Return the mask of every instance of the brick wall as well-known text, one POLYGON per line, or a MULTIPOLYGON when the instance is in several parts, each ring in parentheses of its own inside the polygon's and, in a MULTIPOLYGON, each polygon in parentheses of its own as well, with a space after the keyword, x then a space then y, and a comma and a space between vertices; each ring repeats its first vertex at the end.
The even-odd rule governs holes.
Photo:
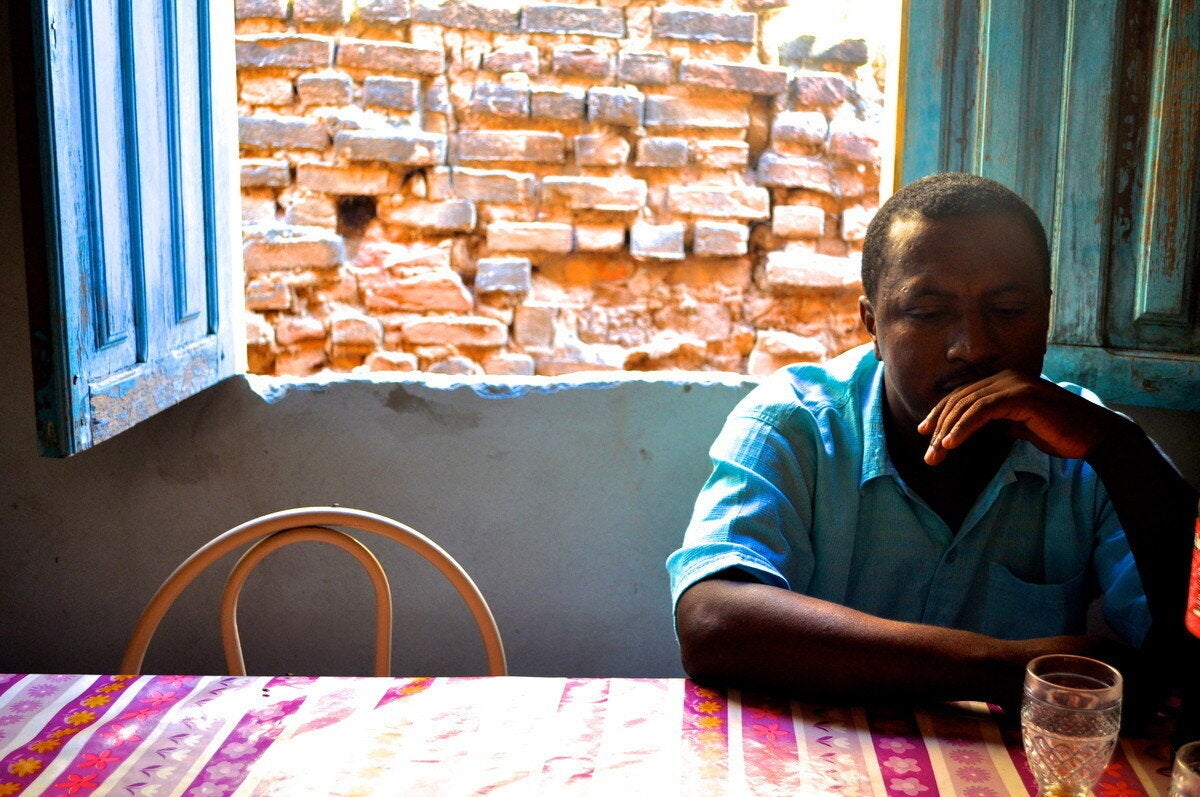
POLYGON ((691 5, 470 3, 463 0, 236 0, 248 355, 252 373, 299 375, 327 369, 552 375, 594 369, 724 370, 763 375, 790 361, 821 360, 865 340, 857 318, 858 248, 878 201, 881 90, 862 38, 823 44, 821 31, 781 29, 784 0, 706 1, 691 5))

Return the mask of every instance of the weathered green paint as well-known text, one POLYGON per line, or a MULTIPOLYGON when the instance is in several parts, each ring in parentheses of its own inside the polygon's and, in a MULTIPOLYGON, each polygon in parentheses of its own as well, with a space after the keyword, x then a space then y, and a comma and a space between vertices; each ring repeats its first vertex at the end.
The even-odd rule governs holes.
POLYGON ((1197 226, 1200 210, 1200 0, 1106 0, 1041 3, 1024 0, 911 0, 906 5, 907 56, 903 65, 906 100, 899 157, 902 183, 942 170, 969 170, 1000 180, 1021 193, 1042 216, 1052 240, 1055 294, 1048 373, 1085 384, 1117 403, 1200 410, 1200 328, 1197 324, 1197 226), (1150 31, 1143 48, 1135 35, 1141 25, 1150 31))

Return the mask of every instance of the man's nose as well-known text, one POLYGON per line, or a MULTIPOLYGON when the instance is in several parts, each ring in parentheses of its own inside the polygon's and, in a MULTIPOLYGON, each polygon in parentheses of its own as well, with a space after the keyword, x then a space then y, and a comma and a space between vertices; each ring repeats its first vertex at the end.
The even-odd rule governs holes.
POLYGON ((990 361, 998 355, 1000 348, 1000 342, 994 332, 980 315, 972 314, 964 314, 952 329, 947 351, 947 359, 975 363, 990 361))

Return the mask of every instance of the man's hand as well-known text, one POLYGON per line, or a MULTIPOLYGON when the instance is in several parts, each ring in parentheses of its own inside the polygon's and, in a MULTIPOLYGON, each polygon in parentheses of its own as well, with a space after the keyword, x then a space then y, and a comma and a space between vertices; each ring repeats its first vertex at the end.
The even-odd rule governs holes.
POLYGON ((923 460, 931 466, 943 462, 949 450, 956 448, 990 421, 1007 421, 1012 435, 1031 442, 1044 453, 1063 458, 1085 458, 1122 425, 1123 418, 1115 413, 1044 379, 1032 377, 1010 370, 958 388, 940 401, 918 426, 918 432, 932 436, 923 460))

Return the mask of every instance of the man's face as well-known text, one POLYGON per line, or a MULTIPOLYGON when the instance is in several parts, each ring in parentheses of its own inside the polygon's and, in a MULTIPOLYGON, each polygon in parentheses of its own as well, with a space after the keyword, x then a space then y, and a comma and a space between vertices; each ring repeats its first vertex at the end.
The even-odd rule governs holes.
POLYGON ((1042 257, 1034 235, 1017 216, 1008 213, 933 221, 916 216, 893 221, 874 301, 860 300, 860 314, 874 341, 877 356, 885 363, 885 388, 891 420, 913 431, 939 400, 956 388, 1010 368, 1035 377, 1040 374, 1047 341, 1050 299, 1042 257))

